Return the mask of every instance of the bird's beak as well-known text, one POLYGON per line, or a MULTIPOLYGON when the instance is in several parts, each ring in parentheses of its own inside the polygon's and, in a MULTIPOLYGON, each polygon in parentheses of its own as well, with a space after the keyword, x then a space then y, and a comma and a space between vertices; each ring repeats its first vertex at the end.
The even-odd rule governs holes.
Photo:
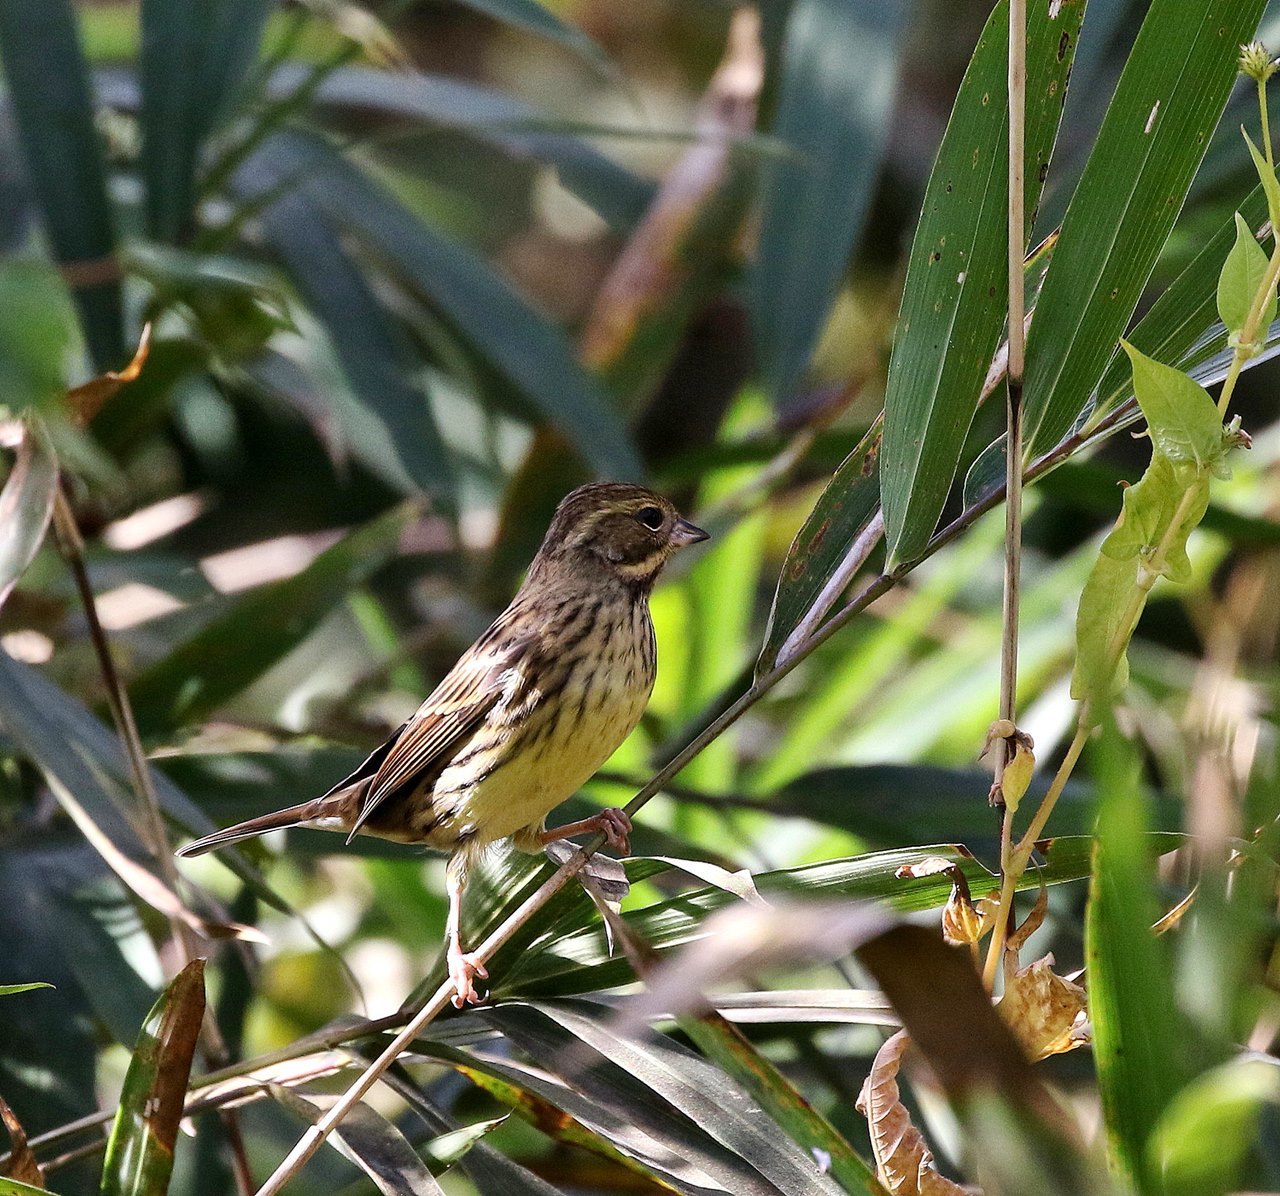
POLYGON ((671 544, 678 548, 684 547, 710 539, 709 534, 689 521, 679 517, 672 527, 669 539, 671 544))

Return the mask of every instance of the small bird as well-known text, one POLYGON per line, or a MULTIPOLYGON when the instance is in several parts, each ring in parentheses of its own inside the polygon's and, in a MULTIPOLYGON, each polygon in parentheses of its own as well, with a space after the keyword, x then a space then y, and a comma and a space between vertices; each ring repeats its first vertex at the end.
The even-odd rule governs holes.
POLYGON ((590 818, 548 830, 545 817, 595 773, 634 728, 648 701, 656 675, 656 643, 647 600, 665 563, 679 549, 707 539, 709 535, 680 516, 668 500, 636 484, 602 483, 581 486, 562 499, 520 591, 487 631, 467 650, 418 710, 355 770, 322 797, 237 824, 185 845, 177 854, 190 857, 276 829, 299 826, 373 835, 447 851, 447 960, 455 1007, 480 1001, 474 982, 488 971, 461 943, 460 905, 469 864, 488 846, 510 837, 521 850, 536 852, 548 842, 599 831, 615 849, 628 853, 631 821, 623 809, 609 808, 590 818))

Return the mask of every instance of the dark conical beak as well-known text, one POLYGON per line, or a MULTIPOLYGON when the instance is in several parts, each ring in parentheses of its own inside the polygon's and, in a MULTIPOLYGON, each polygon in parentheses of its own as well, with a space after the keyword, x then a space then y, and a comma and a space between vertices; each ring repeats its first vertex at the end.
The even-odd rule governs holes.
POLYGON ((687 520, 679 517, 673 525, 669 538, 671 544, 678 548, 687 546, 708 540, 710 537, 708 533, 687 520))

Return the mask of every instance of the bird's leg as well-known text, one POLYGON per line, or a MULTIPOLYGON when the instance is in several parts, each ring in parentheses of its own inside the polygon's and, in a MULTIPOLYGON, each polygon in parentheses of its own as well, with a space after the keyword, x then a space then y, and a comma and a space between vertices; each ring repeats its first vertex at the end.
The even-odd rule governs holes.
POLYGON ((633 828, 630 817, 623 809, 611 807, 604 810, 598 814, 560 827, 540 832, 539 841, 543 844, 590 832, 599 832, 604 834, 609 845, 625 856, 630 854, 629 834, 633 828))
POLYGON ((475 978, 488 978, 488 973, 483 963, 473 954, 462 950, 460 920, 461 902, 466 876, 466 865, 461 854, 450 857, 446 870, 446 889, 449 903, 447 921, 447 963, 449 976, 455 990, 451 1001, 456 1008, 461 1008, 466 1004, 480 1004, 484 999, 475 989, 475 978))

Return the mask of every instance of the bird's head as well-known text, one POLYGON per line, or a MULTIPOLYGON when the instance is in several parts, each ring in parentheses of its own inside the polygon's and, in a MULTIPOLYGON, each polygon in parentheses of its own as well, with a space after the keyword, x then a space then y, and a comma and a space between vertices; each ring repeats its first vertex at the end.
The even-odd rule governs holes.
POLYGON ((650 586, 670 556, 679 549, 708 539, 708 534, 681 516, 668 500, 647 488, 627 483, 597 483, 579 487, 566 496, 558 506, 534 565, 544 562, 606 571, 633 586, 650 586))

